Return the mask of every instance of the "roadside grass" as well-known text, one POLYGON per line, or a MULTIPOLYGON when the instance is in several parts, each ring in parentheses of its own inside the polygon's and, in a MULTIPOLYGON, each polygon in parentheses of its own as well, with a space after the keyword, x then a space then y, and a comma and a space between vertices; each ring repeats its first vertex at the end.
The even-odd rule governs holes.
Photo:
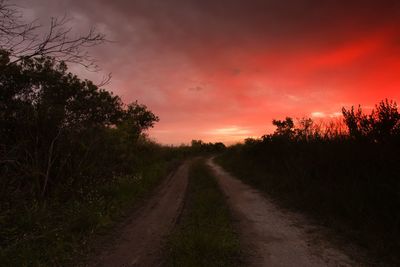
POLYGON ((185 206, 179 222, 169 238, 166 254, 166 266, 183 266, 187 267, 196 266, 243 266, 239 241, 238 237, 233 228, 231 215, 230 211, 218 186, 217 182, 206 165, 203 159, 194 162, 189 173, 189 182, 185 206))
POLYGON ((76 197, 66 203, 60 200, 53 199, 45 203, 35 202, 30 202, 10 210, 8 214, 4 213, 0 219, 0 266, 76 266, 79 262, 87 257, 92 239, 97 235, 110 231, 115 223, 124 218, 139 200, 148 194, 178 163, 159 160, 142 168, 140 172, 130 176, 114 177, 112 183, 91 188, 90 194, 85 194, 83 198, 76 197))

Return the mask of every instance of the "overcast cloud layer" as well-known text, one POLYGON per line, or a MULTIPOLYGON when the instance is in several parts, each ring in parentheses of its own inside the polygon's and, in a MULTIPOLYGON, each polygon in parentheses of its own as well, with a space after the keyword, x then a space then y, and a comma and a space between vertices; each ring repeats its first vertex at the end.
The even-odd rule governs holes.
MULTIPOLYGON (((114 41, 92 51, 105 72, 113 72, 113 81, 108 87, 128 102, 136 100, 145 104, 162 119, 150 135, 163 143, 177 144, 195 139, 232 142, 248 136, 258 136, 272 130, 271 120, 289 115, 295 117, 306 116, 323 117, 336 116, 341 107, 359 103, 369 107, 384 98, 399 100, 400 93, 400 1, 344 1, 298 0, 294 1, 270 0, 259 1, 217 0, 90 0, 18 0, 19 5, 24 6, 27 18, 40 18, 45 24, 51 16, 68 15, 76 32, 87 30, 91 26, 95 26, 114 41)), ((100 74, 89 73, 73 68, 87 78, 98 79, 100 74)))

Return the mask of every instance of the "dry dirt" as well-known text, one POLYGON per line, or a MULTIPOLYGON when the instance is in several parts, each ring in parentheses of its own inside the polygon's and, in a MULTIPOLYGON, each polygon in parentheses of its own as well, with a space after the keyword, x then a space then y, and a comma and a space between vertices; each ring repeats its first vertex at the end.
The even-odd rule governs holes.
POLYGON ((235 217, 245 254, 247 254, 247 261, 250 266, 305 266, 309 267, 316 266, 359 266, 359 264, 355 264, 346 254, 334 248, 326 241, 322 238, 316 238, 314 234, 310 234, 316 226, 311 226, 301 215, 288 212, 284 212, 276 206, 264 196, 239 180, 234 178, 219 166, 209 159, 207 163, 214 172, 232 210, 235 217))
POLYGON ((178 170, 161 184, 151 199, 141 208, 135 212, 127 222, 117 232, 113 238, 113 241, 108 241, 105 245, 98 249, 99 253, 95 256, 93 262, 88 266, 105 266, 109 267, 132 266, 141 266, 145 267, 154 266, 159 266, 161 263, 161 252, 167 235, 174 225, 181 211, 188 181, 188 170, 191 163, 188 161, 181 165, 178 170))

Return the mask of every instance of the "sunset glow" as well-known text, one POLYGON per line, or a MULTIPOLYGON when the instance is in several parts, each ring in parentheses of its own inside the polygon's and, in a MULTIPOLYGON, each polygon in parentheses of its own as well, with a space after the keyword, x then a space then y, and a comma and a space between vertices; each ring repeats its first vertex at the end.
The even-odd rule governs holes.
POLYGON ((400 1, 280 1, 276 0, 260 1, 212 1, 178 0, 166 1, 140 0, 134 1, 114 0, 82 1, 72 0, 56 1, 44 0, 30 1, 20 0, 20 6, 30 8, 29 17, 46 18, 67 14, 73 18, 73 29, 78 32, 94 25, 113 41, 92 51, 102 68, 102 73, 91 73, 74 66, 71 70, 91 79, 100 80, 104 73, 112 72, 113 78, 107 88, 122 96, 125 102, 137 101, 146 104, 161 120, 150 132, 150 137, 164 144, 189 143, 193 138, 205 141, 232 143, 248 137, 256 137, 273 131, 272 120, 287 117, 334 118, 340 116, 341 107, 355 105, 372 106, 384 98, 400 100, 400 1))

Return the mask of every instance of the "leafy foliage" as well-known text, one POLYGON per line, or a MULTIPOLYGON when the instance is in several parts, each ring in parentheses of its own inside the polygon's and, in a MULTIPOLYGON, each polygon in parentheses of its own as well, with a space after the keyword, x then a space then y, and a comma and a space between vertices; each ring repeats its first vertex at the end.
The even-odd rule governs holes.
POLYGON ((125 142, 138 143, 144 131, 153 126, 158 119, 146 106, 134 102, 125 107, 120 98, 105 90, 100 89, 87 79, 83 81, 67 71, 65 63, 57 63, 51 58, 35 58, 27 59, 18 64, 10 63, 5 52, 3 52, 0 80, 0 125, 2 175, 6 177, 8 190, 12 188, 20 193, 30 192, 35 196, 44 196, 54 189, 62 185, 69 186, 80 183, 85 179, 95 179, 99 182, 105 177, 115 175, 116 169, 120 172, 129 171, 123 166, 121 155, 128 155, 133 158, 133 146, 124 147, 125 142))
POLYGON ((171 169, 179 152, 171 148, 164 148, 146 138, 146 130, 152 127, 159 119, 146 106, 135 102, 125 106, 120 98, 86 80, 82 80, 68 71, 66 64, 49 57, 39 57, 25 58, 17 63, 11 62, 7 51, 0 50, 0 261, 9 266, 41 266, 45 265, 62 266, 70 262, 75 254, 81 254, 91 235, 110 225, 133 203, 154 187, 160 179, 171 169))

